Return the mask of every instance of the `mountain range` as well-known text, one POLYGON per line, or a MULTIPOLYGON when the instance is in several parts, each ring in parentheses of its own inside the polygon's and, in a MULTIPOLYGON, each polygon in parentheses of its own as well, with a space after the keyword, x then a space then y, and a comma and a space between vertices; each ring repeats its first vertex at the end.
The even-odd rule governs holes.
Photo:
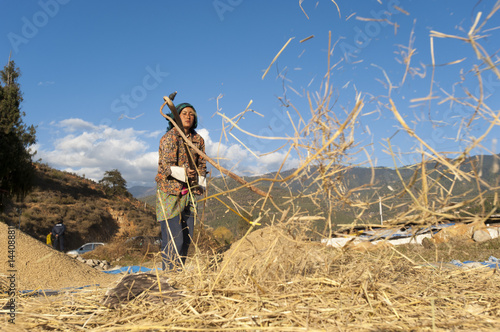
MULTIPOLYGON (((203 223, 214 228, 225 227, 238 236, 248 228, 248 220, 254 220, 265 212, 269 218, 278 218, 287 205, 293 204, 295 212, 299 211, 301 215, 317 217, 312 226, 318 233, 325 229, 327 221, 325 217, 328 206, 334 206, 332 224, 339 225, 356 223, 375 224, 380 223, 381 217, 386 220, 405 212, 415 203, 415 197, 425 197, 435 209, 461 201, 471 200, 481 192, 484 201, 482 206, 472 203, 462 208, 462 213, 474 213, 486 207, 484 202, 492 206, 496 204, 494 196, 498 191, 500 180, 499 163, 500 155, 478 155, 461 161, 458 166, 461 171, 470 175, 468 179, 456 177, 445 165, 435 162, 411 165, 397 169, 382 167, 338 167, 341 171, 332 175, 327 172, 322 174, 321 166, 311 166, 288 181, 275 183, 270 191, 273 201, 267 200, 263 206, 264 199, 247 189, 229 192, 240 185, 230 178, 217 177, 209 179, 207 197, 211 197, 202 204, 201 215, 203 223), (324 195, 329 191, 337 193, 329 198, 324 195), (426 181, 421 180, 424 173, 426 181), (213 197, 217 192, 221 195, 213 197)), ((142 187, 129 190, 142 201, 154 206, 155 202, 155 188, 142 187)), ((252 182, 262 179, 284 179, 295 173, 296 169, 280 172, 278 178, 276 172, 254 177, 245 177, 245 181, 252 182)), ((272 182, 262 181, 255 184, 260 189, 268 191, 272 182)))
MULTIPOLYGON (((245 177, 245 181, 252 182, 261 190, 270 191, 271 197, 266 199, 245 188, 234 190, 241 185, 226 177, 209 178, 207 195, 198 200, 198 222, 212 229, 238 237, 248 230, 250 221, 258 220, 262 227, 283 218, 285 210, 289 209, 287 217, 297 216, 310 223, 311 232, 323 236, 328 225, 334 227, 354 223, 376 224, 380 222, 382 209, 384 221, 411 209, 419 199, 428 200, 427 204, 434 210, 459 202, 465 202, 458 212, 471 215, 488 212, 498 207, 498 191, 500 180, 499 155, 484 155, 467 158, 460 163, 460 170, 469 174, 469 178, 458 178, 446 167, 438 163, 417 164, 398 169, 358 167, 345 168, 332 166, 328 169, 321 165, 311 166, 295 175, 296 170, 288 170, 279 174, 271 173, 257 177, 245 177), (330 208, 333 219, 326 219, 330 208), (332 169, 340 170, 333 175, 332 169), (289 177, 288 181, 279 180, 289 177), (277 178, 277 182, 269 181, 277 178)), ((67 250, 73 249, 87 242, 108 242, 114 239, 138 236, 158 236, 159 229, 155 216, 155 187, 130 187, 129 192, 139 199, 125 195, 108 195, 102 185, 78 175, 54 169, 45 164, 36 163, 35 185, 32 192, 21 202, 11 201, 0 215, 0 221, 17 227, 42 242, 55 223, 64 221, 68 230, 67 250)))

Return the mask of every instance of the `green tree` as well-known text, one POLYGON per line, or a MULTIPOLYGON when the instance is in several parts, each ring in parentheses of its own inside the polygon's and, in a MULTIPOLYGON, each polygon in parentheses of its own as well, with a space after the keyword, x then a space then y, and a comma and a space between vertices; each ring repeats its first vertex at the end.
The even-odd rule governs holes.
POLYGON ((32 162, 32 158, 36 152, 30 150, 31 146, 36 143, 35 129, 34 125, 28 126, 22 121, 25 115, 20 106, 23 99, 18 80, 21 72, 9 58, 9 62, 0 73, 0 185, 0 193, 1 197, 0 210, 3 208, 4 199, 15 196, 22 200, 31 189, 35 170, 32 162))
POLYGON ((102 184, 107 187, 106 194, 111 195, 124 195, 128 197, 131 196, 126 187, 126 181, 121 174, 117 169, 113 169, 104 173, 104 177, 98 182, 102 184))

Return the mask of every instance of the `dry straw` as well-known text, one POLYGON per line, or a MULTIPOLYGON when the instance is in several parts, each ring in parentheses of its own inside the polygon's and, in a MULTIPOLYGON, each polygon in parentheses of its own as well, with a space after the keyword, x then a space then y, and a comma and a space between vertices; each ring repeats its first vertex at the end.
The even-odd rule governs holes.
POLYGON ((182 296, 173 298, 165 295, 162 301, 149 301, 147 292, 113 310, 100 305, 105 290, 95 289, 46 297, 18 298, 20 307, 17 316, 16 327, 22 330, 59 330, 63 331, 88 329, 102 331, 150 331, 154 330, 197 331, 253 331, 326 331, 347 330, 358 331, 391 330, 468 330, 495 331, 500 321, 499 272, 494 270, 481 268, 467 270, 417 264, 396 249, 389 248, 367 253, 345 252, 305 241, 298 236, 290 235, 291 230, 301 230, 296 223, 286 222, 277 226, 254 231, 241 241, 238 248, 226 253, 223 259, 231 261, 226 270, 221 272, 219 266, 207 267, 207 257, 197 254, 186 271, 168 275, 169 283, 183 290, 182 296))
MULTIPOLYGON (((391 98, 383 106, 393 114, 403 131, 419 145, 422 161, 413 167, 414 176, 408 181, 404 179, 398 166, 398 157, 389 138, 386 143, 387 152, 394 158, 394 166, 400 177, 403 190, 361 201, 358 193, 375 185, 375 169, 369 183, 359 188, 349 188, 342 177, 349 169, 351 153, 366 152, 366 147, 357 146, 354 136, 364 104, 361 94, 357 95, 352 108, 343 112, 334 112, 336 105, 335 92, 330 83, 330 52, 328 52, 328 72, 319 92, 306 94, 310 110, 304 115, 284 98, 285 103, 297 112, 301 121, 292 124, 296 134, 292 137, 259 137, 243 130, 239 123, 249 108, 232 119, 217 111, 223 122, 223 137, 237 137, 235 131, 264 139, 283 140, 287 159, 293 151, 301 160, 300 167, 289 176, 260 179, 249 184, 270 184, 266 194, 250 210, 259 211, 258 217, 249 221, 249 231, 222 256, 209 255, 197 250, 183 271, 162 275, 170 285, 183 292, 180 297, 170 297, 166 292, 160 301, 149 301, 147 291, 130 301, 125 301, 115 310, 100 305, 107 289, 97 288, 52 296, 18 297, 18 308, 15 329, 37 331, 47 330, 70 331, 87 329, 101 331, 421 331, 497 331, 500 324, 500 276, 498 268, 459 269, 439 262, 439 254, 436 248, 436 261, 432 262, 418 256, 418 247, 410 255, 395 247, 383 247, 376 251, 358 252, 327 247, 309 240, 309 234, 316 232, 311 224, 318 219, 326 220, 323 236, 335 235, 334 214, 339 206, 350 206, 354 212, 352 227, 369 222, 367 211, 370 206, 381 204, 386 208, 402 211, 389 224, 411 223, 425 225, 438 223, 458 212, 466 213, 466 205, 477 204, 483 207, 483 216, 471 215, 470 221, 482 222, 491 212, 484 204, 486 197, 499 189, 484 183, 477 171, 465 171, 460 166, 472 149, 485 148, 480 144, 487 134, 498 127, 500 112, 491 110, 482 94, 478 97, 459 98, 443 90, 443 96, 431 94, 424 98, 413 98, 414 103, 434 101, 458 103, 471 110, 470 115, 456 131, 465 132, 478 116, 490 124, 478 138, 470 141, 464 150, 455 152, 459 157, 451 160, 447 154, 437 151, 411 129, 391 98), (270 194, 273 185, 287 186, 299 179, 307 179, 307 187, 294 196, 292 189, 285 203, 279 205, 270 194), (476 182, 479 194, 475 197, 455 197, 452 190, 461 181, 476 182), (309 216, 299 209, 297 200, 305 198, 324 209, 321 215, 309 216), (278 215, 268 215, 270 204, 279 211, 278 215), (436 163, 439 167, 428 168, 428 162, 436 163), (260 223, 268 227, 257 228, 260 223)), ((469 43, 477 56, 478 65, 471 70, 481 86, 481 75, 489 71, 498 76, 498 60, 488 55, 481 45, 481 30, 500 6, 499 2, 482 22, 480 14, 465 37, 454 36, 433 31, 430 38, 456 39, 469 43)), ((413 54, 413 33, 403 55, 406 72, 414 75, 419 70, 410 66, 413 54)), ((214 200, 223 195, 230 197, 235 190, 248 190, 242 186, 235 189, 216 188, 217 193, 203 199, 214 200)), ((228 199, 227 208, 242 218, 245 208, 228 199)), ((290 39, 271 62, 271 66, 288 45, 290 39)), ((4 315, 3 329, 14 327, 8 324, 4 315)), ((393 86, 386 75, 388 86, 393 86)))

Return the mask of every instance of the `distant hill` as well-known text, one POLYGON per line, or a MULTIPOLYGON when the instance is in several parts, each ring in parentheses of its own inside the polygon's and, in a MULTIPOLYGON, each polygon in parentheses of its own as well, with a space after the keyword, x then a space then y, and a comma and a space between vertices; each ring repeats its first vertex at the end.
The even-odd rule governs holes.
POLYGON ((136 186, 132 187, 127 190, 136 198, 140 198, 150 196, 155 194, 156 188, 156 187, 136 186))
MULTIPOLYGON (((408 189, 418 198, 422 186, 421 177, 421 165, 417 164, 395 169, 384 167, 369 168, 365 167, 352 167, 331 181, 345 190, 348 199, 372 204, 364 207, 362 218, 358 222, 375 224, 380 223, 380 215, 379 198, 391 197, 390 201, 384 202, 383 217, 387 220, 408 209, 412 202, 400 179, 400 175, 408 189)), ((473 181, 458 180, 451 186, 454 176, 444 166, 434 163, 426 163, 426 175, 441 186, 433 184, 428 198, 439 205, 437 193, 441 191, 441 195, 445 195, 444 188, 453 188, 448 195, 452 201, 464 201, 478 194, 478 187, 485 191, 488 185, 498 187, 500 180, 498 161, 499 156, 485 155, 471 157, 461 163, 460 169, 477 175, 484 183, 473 181)), ((199 211, 203 219, 204 224, 216 228, 223 226, 231 230, 235 235, 244 232, 249 225, 229 209, 228 206, 250 220, 257 217, 262 205, 262 198, 247 189, 243 189, 226 195, 218 196, 220 200, 210 199, 206 205, 201 204, 199 211)), ((298 177, 288 182, 286 187, 281 182, 274 185, 271 194, 276 205, 281 207, 293 195, 295 208, 307 215, 318 216, 325 216, 326 206, 325 202, 307 198, 322 188, 321 183, 313 182, 318 176, 318 169, 311 166, 307 176, 298 177)), ((347 200, 339 203, 335 210, 333 224, 351 224, 359 215, 361 209, 350 205, 347 200)), ((209 179, 208 197, 218 192, 218 188, 226 190, 240 186, 233 179, 217 177, 209 179)), ((278 217, 282 214, 268 201, 265 207, 269 215, 278 217)), ((275 178, 276 172, 261 176, 244 178, 250 182, 262 178, 275 178)), ((155 205, 155 194, 140 199, 150 205, 155 205)), ((325 228, 325 221, 318 221, 314 226, 319 233, 325 228)), ((260 182, 256 185, 264 191, 268 190, 271 182, 260 182)), ((279 174, 284 178, 296 171, 289 170, 279 174)), ((493 195, 484 198, 493 202, 493 195)))
POLYGON ((2 222, 15 225, 25 232, 43 242, 55 223, 63 220, 67 227, 66 250, 77 248, 83 243, 96 241, 103 242, 108 242, 117 237, 127 237, 139 235, 159 236, 159 228, 155 220, 155 212, 153 208, 134 198, 122 196, 107 196, 103 186, 93 181, 76 175, 51 168, 44 164, 36 163, 35 185, 32 192, 25 198, 24 202, 10 202, 0 216, 2 222))

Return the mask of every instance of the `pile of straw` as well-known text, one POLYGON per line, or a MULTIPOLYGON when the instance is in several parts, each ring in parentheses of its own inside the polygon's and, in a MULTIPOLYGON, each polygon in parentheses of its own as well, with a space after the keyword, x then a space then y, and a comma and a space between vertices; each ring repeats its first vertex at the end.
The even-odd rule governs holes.
MULTIPOLYGON (((75 330, 89 328, 101 331, 164 330, 189 331, 203 330, 234 331, 240 330, 319 331, 436 330, 495 331, 500 323, 500 276, 498 270, 485 268, 469 269, 438 267, 413 261, 393 248, 385 248, 376 252, 358 253, 323 247, 290 236, 290 225, 277 225, 260 230, 234 244, 232 250, 239 247, 241 252, 228 251, 218 266, 210 266, 208 257, 196 255, 189 261, 185 271, 163 274, 175 288, 182 292, 180 297, 170 297, 167 291, 163 301, 149 301, 147 292, 128 302, 124 302, 115 310, 100 305, 105 293, 103 288, 88 289, 55 296, 18 298, 19 308, 16 319, 16 328, 28 330, 75 330)), ((0 327, 6 329, 12 327, 3 322, 0 327)))

